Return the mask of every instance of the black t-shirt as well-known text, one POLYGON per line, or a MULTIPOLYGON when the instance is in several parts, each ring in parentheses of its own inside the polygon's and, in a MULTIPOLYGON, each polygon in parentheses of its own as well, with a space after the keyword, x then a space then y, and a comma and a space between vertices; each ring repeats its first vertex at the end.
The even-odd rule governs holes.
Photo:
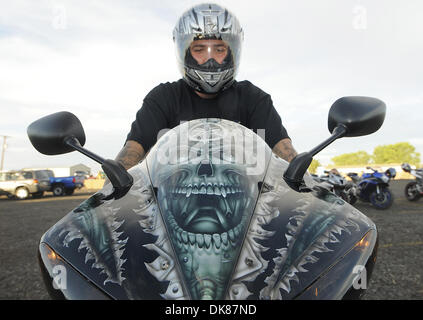
POLYGON ((126 140, 134 140, 141 144, 146 152, 156 143, 158 134, 163 129, 170 129, 177 126, 182 122, 202 118, 218 118, 230 120, 239 123, 252 130, 265 129, 265 140, 271 149, 280 139, 289 138, 286 130, 283 126, 279 115, 273 105, 270 95, 266 93, 248 81, 235 82, 231 87, 211 99, 205 99, 198 96, 192 88, 188 86, 184 80, 180 79, 179 81, 161 84, 151 90, 145 98, 141 109, 137 112, 135 120, 132 125, 126 140))

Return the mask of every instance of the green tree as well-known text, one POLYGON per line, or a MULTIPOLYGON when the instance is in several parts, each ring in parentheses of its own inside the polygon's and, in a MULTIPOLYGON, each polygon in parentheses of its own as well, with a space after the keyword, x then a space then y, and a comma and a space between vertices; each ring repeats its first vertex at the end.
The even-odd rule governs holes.
POLYGON ((317 168, 321 165, 319 161, 315 159, 313 159, 308 169, 309 172, 313 174, 316 174, 317 168))
POLYGON ((364 151, 360 151, 352 153, 342 154, 331 159, 335 166, 352 165, 366 165, 370 163, 371 159, 371 155, 364 151))
POLYGON ((407 142, 399 142, 399 143, 388 145, 383 145, 375 147, 373 153, 373 157, 374 163, 380 164, 389 163, 400 163, 407 162, 414 165, 418 166, 420 162, 420 153, 416 152, 414 146, 407 142))

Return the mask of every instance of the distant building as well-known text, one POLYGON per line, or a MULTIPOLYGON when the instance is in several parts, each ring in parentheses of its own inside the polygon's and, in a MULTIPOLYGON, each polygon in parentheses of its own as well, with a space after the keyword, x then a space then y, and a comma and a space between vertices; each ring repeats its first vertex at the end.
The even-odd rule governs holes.
POLYGON ((79 173, 83 175, 91 175, 91 168, 83 164, 79 164, 69 167, 59 167, 53 168, 55 167, 41 168, 24 168, 34 170, 45 169, 52 170, 54 173, 55 177, 60 177, 73 176, 77 174, 75 173, 79 173))
POLYGON ((83 164, 78 164, 71 167, 70 168, 70 175, 75 175, 77 171, 78 172, 83 172, 88 175, 91 175, 91 168, 83 164))

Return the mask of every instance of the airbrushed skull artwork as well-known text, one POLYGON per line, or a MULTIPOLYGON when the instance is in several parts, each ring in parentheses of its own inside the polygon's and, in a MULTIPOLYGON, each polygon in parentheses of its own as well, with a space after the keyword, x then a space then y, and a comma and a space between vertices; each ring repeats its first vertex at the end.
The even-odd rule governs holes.
POLYGON ((128 170, 135 181, 126 194, 116 194, 112 185, 108 184, 65 216, 44 234, 40 243, 40 260, 47 287, 57 296, 69 299, 203 299, 207 300, 288 299, 338 299, 357 296, 363 292, 353 287, 356 277, 355 270, 365 268, 370 273, 374 265, 377 246, 377 231, 373 222, 359 211, 326 189, 314 185, 310 177, 304 176, 310 192, 300 193, 290 188, 282 178, 288 163, 276 156, 259 135, 237 123, 220 119, 199 119, 183 123, 163 134, 142 163, 128 170), (68 272, 67 288, 54 291, 48 279, 52 279, 58 266, 68 272))
POLYGON ((240 247, 250 220, 259 191, 259 182, 263 179, 266 162, 270 157, 265 151, 264 141, 252 132, 240 127, 231 127, 230 123, 211 119, 193 123, 182 124, 177 135, 173 132, 161 139, 152 158, 151 174, 153 186, 157 188, 157 198, 183 274, 186 279, 187 288, 194 299, 223 299, 227 284, 238 256, 240 247), (245 143, 250 148, 243 148, 245 143))

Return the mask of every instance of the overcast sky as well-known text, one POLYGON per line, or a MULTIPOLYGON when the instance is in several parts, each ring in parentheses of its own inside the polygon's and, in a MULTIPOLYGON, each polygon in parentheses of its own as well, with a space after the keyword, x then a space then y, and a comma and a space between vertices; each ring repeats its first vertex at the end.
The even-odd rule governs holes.
MULTIPOLYGON (((4 161, 4 170, 28 167, 60 167, 83 163, 97 171, 99 167, 95 162, 75 152, 66 155, 50 156, 41 155, 32 147, 26 134, 27 127, 32 121, 54 112, 66 110, 78 116, 84 127, 87 138, 86 147, 106 158, 114 158, 123 145, 126 136, 145 95, 159 83, 179 80, 172 38, 172 31, 178 16, 191 6, 204 1, 162 0, 158 1, 140 0, 113 1, 65 0, 14 1, 0 0, 0 134, 9 136, 4 161)), ((375 146, 406 141, 414 145, 423 157, 423 1, 355 0, 246 1, 242 0, 214 1, 226 7, 238 17, 244 29, 245 37, 237 81, 247 79, 270 94, 297 151, 302 152, 310 149, 328 137, 327 114, 331 105, 337 98, 350 95, 372 96, 383 100, 387 106, 386 121, 379 131, 369 136, 338 140, 315 157, 326 164, 335 155, 363 150, 372 153, 375 146)))

